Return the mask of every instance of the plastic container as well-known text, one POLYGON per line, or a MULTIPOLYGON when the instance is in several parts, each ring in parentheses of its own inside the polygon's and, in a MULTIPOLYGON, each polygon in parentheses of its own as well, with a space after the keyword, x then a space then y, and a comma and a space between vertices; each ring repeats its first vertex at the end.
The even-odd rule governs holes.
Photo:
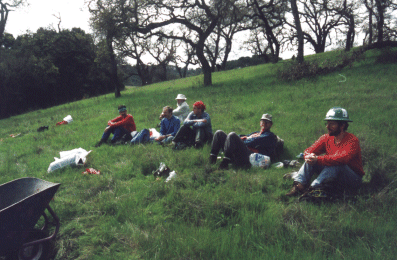
POLYGON ((249 158, 250 162, 253 167, 260 167, 266 169, 269 167, 271 162, 270 157, 257 153, 252 153, 249 158))

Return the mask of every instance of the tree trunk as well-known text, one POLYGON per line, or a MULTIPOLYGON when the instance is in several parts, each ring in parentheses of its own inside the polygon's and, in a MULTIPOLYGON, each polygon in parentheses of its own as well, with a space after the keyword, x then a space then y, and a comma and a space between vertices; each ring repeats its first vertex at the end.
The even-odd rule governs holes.
POLYGON ((115 97, 117 98, 121 96, 120 90, 121 88, 122 83, 120 81, 117 74, 117 63, 113 49, 112 42, 112 37, 110 36, 108 36, 106 41, 108 53, 110 57, 110 67, 111 65, 110 71, 111 83, 114 85, 115 89, 115 97))
POLYGON ((299 63, 303 63, 304 59, 304 39, 300 21, 299 17, 299 13, 297 5, 296 0, 291 0, 291 7, 293 15, 296 28, 297 32, 298 44, 298 49, 297 60, 299 63))
POLYGON ((204 75, 204 86, 208 86, 212 85, 212 74, 211 67, 204 54, 204 43, 198 43, 196 47, 196 54, 202 66, 202 70, 204 75))
POLYGON ((346 38, 346 42, 345 51, 351 51, 349 50, 353 47, 355 32, 355 26, 354 15, 351 14, 349 17, 349 26, 346 38))
POLYGON ((226 39, 224 40, 226 40, 225 53, 221 66, 221 70, 225 70, 226 68, 227 63, 229 54, 231 52, 232 46, 232 40, 228 38, 226 39))
POLYGON ((373 27, 372 29, 373 25, 373 1, 371 0, 371 8, 369 10, 369 23, 368 21, 369 39, 368 44, 370 45, 372 44, 373 36, 373 27))
POLYGON ((382 4, 383 0, 376 0, 376 5, 378 13, 377 22, 377 41, 378 43, 382 43, 383 41, 383 36, 384 18, 384 11, 385 9, 383 5, 382 4))

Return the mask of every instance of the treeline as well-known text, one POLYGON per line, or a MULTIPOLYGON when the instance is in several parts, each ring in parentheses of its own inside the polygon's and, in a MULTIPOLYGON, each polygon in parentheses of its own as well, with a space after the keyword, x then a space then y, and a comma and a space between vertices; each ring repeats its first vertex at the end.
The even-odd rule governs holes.
MULTIPOLYGON (((105 41, 95 42, 93 36, 78 28, 57 31, 53 29, 40 28, 34 33, 28 33, 19 36, 15 39, 11 34, 6 33, 0 44, 0 119, 23 113, 30 110, 41 109, 85 98, 114 92, 115 86, 112 80, 111 62, 105 41)), ((118 58, 117 62, 118 79, 126 85, 139 86, 162 81, 201 74, 201 68, 189 69, 183 74, 177 66, 167 65, 164 71, 162 66, 147 65, 146 83, 138 74, 137 67, 133 66, 118 58)), ((249 66, 263 63, 263 59, 255 57, 243 57, 234 61, 229 61, 226 69, 249 66)))
POLYGON ((54 30, 41 28, 35 33, 29 33, 19 36, 15 40, 12 35, 6 33, 0 49, 0 119, 34 109, 44 108, 92 96, 113 92, 114 88, 110 82, 108 56, 105 50, 101 48, 101 44, 95 44, 91 35, 78 28, 74 28, 70 30, 63 30, 58 32, 54 30))

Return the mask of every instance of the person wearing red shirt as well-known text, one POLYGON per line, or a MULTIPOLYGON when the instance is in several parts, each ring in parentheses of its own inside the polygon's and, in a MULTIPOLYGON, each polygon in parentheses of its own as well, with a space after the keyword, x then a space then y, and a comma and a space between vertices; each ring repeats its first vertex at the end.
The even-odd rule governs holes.
POLYGON ((291 176, 294 181, 293 187, 290 192, 285 195, 292 196, 321 187, 326 187, 335 191, 352 190, 359 188, 362 182, 362 176, 365 174, 362 165, 361 150, 358 138, 352 134, 347 132, 348 122, 353 122, 349 118, 346 110, 340 107, 334 107, 329 110, 324 120, 327 121, 326 127, 329 133, 322 136, 311 146, 305 150, 304 155, 305 162, 298 172, 292 174, 291 176), (309 185, 312 176, 317 173, 320 175, 309 185))
POLYGON ((133 119, 132 115, 128 114, 127 115, 127 110, 125 105, 119 105, 118 109, 120 116, 108 121, 108 125, 105 129, 101 139, 95 146, 98 147, 107 141, 111 134, 113 133, 113 137, 110 143, 114 143, 121 139, 124 135, 128 134, 130 136, 131 132, 136 131, 136 126, 133 119))

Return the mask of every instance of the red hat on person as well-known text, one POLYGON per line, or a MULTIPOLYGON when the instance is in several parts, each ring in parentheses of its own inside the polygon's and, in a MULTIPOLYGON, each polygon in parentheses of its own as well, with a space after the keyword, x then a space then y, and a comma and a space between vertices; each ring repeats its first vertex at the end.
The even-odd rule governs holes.
POLYGON ((206 108, 205 104, 201 101, 197 101, 192 105, 198 108, 203 110, 203 112, 206 108))

